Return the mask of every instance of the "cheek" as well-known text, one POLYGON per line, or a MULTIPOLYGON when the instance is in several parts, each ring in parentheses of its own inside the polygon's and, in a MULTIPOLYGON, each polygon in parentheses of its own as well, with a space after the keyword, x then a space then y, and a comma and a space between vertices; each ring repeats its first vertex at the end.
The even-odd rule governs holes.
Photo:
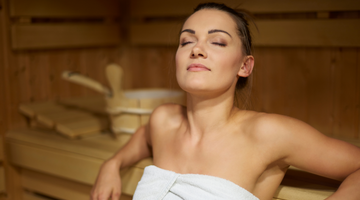
POLYGON ((183 52, 182 54, 181 50, 177 50, 175 57, 175 66, 176 78, 179 84, 179 78, 181 70, 180 69, 182 65, 183 67, 183 63, 182 63, 184 60, 182 56, 183 52))
POLYGON ((179 68, 181 68, 185 67, 183 66, 186 65, 186 52, 182 50, 180 50, 178 49, 175 56, 175 61, 176 71, 179 72, 177 71, 181 69, 179 68))
POLYGON ((181 60, 181 51, 178 49, 176 52, 175 56, 175 60, 176 68, 178 68, 178 67, 180 63, 179 63, 181 60))
POLYGON ((238 74, 236 73, 240 70, 241 64, 241 60, 242 60, 240 55, 235 53, 227 53, 229 54, 224 54, 220 56, 218 60, 219 60, 221 64, 218 65, 221 66, 222 66, 223 72, 225 72, 233 74, 238 74))

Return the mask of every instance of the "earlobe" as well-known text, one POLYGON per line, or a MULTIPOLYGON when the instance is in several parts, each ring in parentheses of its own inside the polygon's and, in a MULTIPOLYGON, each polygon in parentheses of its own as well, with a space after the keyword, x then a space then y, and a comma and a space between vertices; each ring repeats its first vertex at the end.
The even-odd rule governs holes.
POLYGON ((238 76, 243 77, 247 77, 251 75, 254 65, 254 57, 250 55, 248 57, 247 55, 242 63, 242 67, 241 65, 240 69, 238 73, 238 76))

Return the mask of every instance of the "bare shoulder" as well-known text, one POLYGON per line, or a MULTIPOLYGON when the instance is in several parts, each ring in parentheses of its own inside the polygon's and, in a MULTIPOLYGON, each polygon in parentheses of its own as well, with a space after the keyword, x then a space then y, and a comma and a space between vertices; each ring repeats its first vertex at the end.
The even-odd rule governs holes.
POLYGON ((292 155, 292 151, 297 147, 303 146, 303 144, 326 143, 331 139, 324 135, 314 128, 302 121, 294 118, 282 115, 276 114, 260 113, 254 112, 247 118, 244 124, 247 126, 247 132, 256 144, 257 144, 264 150, 272 153, 271 157, 275 160, 283 158, 285 163, 286 161, 285 159, 292 155))
POLYGON ((247 120, 246 124, 247 123, 252 133, 256 137, 269 139, 269 137, 272 138, 284 137, 288 139, 291 137, 303 137, 307 135, 317 136, 322 138, 324 135, 320 133, 315 129, 309 125, 302 121, 294 118, 282 115, 276 114, 271 114, 258 112, 254 112, 247 120))
POLYGON ((186 108, 184 106, 177 104, 171 103, 167 103, 159 106, 152 112, 149 123, 151 128, 160 128, 158 127, 165 128, 169 128, 179 126, 183 120, 185 116, 185 112, 186 108))
POLYGON ((261 143, 261 147, 270 151, 274 157, 272 159, 279 159, 288 165, 292 165, 304 170, 328 177, 340 180, 347 176, 347 175, 360 167, 359 156, 360 158, 360 148, 342 141, 328 137, 311 126, 300 120, 281 115, 273 114, 258 114, 253 117, 250 123, 252 133, 257 142, 261 143), (347 163, 346 165, 342 163, 347 163))

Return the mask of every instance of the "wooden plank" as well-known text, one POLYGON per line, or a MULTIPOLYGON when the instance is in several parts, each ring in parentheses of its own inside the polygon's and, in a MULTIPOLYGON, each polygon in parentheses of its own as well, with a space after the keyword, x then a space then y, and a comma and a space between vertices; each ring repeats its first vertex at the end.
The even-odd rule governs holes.
POLYGON ((12 44, 12 48, 17 50, 22 49, 47 49, 56 48, 79 47, 102 46, 118 45, 120 42, 120 27, 116 25, 78 24, 40 24, 34 25, 28 24, 30 25, 13 25, 11 28, 12 44))
MULTIPOLYGON (((23 188, 36 192, 50 196, 56 198, 65 199, 88 200, 91 189, 91 185, 84 184, 72 181, 54 176, 52 176, 34 171, 25 169, 22 169, 22 184, 23 188)), ((83 169, 86 169, 85 165, 83 169)))
MULTIPOLYGON (((358 47, 357 52, 357 85, 356 83, 357 91, 356 89, 357 97, 357 102, 359 102, 360 100, 360 58, 360 50, 358 47)), ((357 120, 355 122, 355 126, 357 126, 357 130, 356 139, 359 139, 360 141, 360 122, 359 124, 360 118, 360 109, 358 106, 357 108, 357 117, 356 115, 357 120)))
POLYGON ((47 102, 43 102, 29 103, 24 103, 19 105, 19 111, 25 115, 29 117, 34 118, 36 117, 36 115, 49 113, 55 112, 59 112, 68 110, 70 110, 65 107, 60 105, 55 102, 51 101, 47 102))
POLYGON ((52 149, 38 148, 32 147, 31 146, 8 142, 7 144, 8 150, 9 160, 12 164, 26 168, 40 171, 57 176, 68 179, 91 185, 96 180, 96 176, 99 170, 103 160, 83 156, 72 153, 65 152, 52 149))
POLYGON ((275 198, 293 200, 305 200, 303 199, 312 200, 321 200, 325 199, 334 193, 335 189, 333 188, 315 184, 311 184, 302 181, 288 180, 286 184, 287 185, 280 185, 274 195, 275 198))
POLYGON ((360 19, 347 19, 345 20, 270 20, 256 21, 259 31, 258 33, 252 25, 251 29, 254 36, 254 45, 257 46, 332 46, 353 47, 360 46, 360 40, 357 38, 360 34, 360 19))
POLYGON ((102 118, 87 116, 89 117, 84 117, 78 120, 70 121, 62 121, 56 122, 55 129, 66 136, 72 138, 80 137, 90 135, 95 135, 102 131, 108 127, 109 127, 109 120, 102 118))
MULTIPOLYGON (((2 7, 0 10, 0 49, 1 47, 0 54, 0 96, 2 96, 0 103, 0 133, 3 137, 6 132, 12 125, 14 113, 14 105, 18 103, 13 98, 13 90, 11 82, 11 68, 13 67, 12 62, 14 58, 14 55, 10 48, 10 39, 9 26, 10 22, 8 10, 8 6, 9 1, 5 0, 0 0, 2 7)), ((6 170, 6 185, 7 195, 6 199, 21 199, 21 180, 19 172, 15 167, 10 166, 7 161, 2 162, 6 170)))
POLYGON ((53 131, 44 131, 25 129, 19 129, 15 130, 8 131, 6 140, 7 142, 27 144, 37 147, 42 148, 50 148, 70 152, 89 157, 98 159, 105 160, 109 158, 131 138, 131 135, 127 134, 119 134, 116 140, 112 139, 109 134, 104 135, 104 134, 83 139, 79 140, 70 140, 61 136, 53 131))
MULTIPOLYGON (((152 46, 131 47, 130 55, 131 65, 131 69, 133 76, 133 85, 134 88, 164 88, 179 89, 176 79, 175 70, 175 54, 177 46, 152 46)), ((176 34, 176 38, 172 39, 178 39, 178 34, 176 34)), ((177 40, 175 43, 177 44, 177 40)))
POLYGON ((92 97, 87 96, 86 97, 72 98, 59 100, 59 104, 67 106, 74 107, 87 110, 91 112, 107 115, 106 108, 106 104, 105 97, 103 96, 90 96, 92 97))
POLYGON ((163 23, 159 23, 137 24, 131 24, 130 29, 130 40, 131 44, 136 45, 178 45, 179 38, 179 34, 182 24, 178 22, 164 22, 163 23))
MULTIPOLYGON (((297 1, 279 0, 270 1, 262 0, 247 0, 243 1, 233 0, 221 0, 216 2, 221 2, 233 8, 239 8, 248 10, 251 12, 256 13, 297 12, 307 12, 330 11, 335 11, 360 10, 360 2, 351 0, 338 1, 336 0, 295 0, 297 1)), ((131 13, 132 17, 153 16, 186 16, 191 14, 193 10, 199 3, 208 2, 204 0, 175 0, 171 1, 161 0, 154 0, 150 1, 146 0, 131 0, 131 13)))
POLYGON ((50 1, 46 0, 10 0, 10 13, 11 17, 27 16, 30 17, 90 17, 113 16, 120 16, 120 1, 116 0, 107 0, 103 1, 93 0, 78 0, 74 1, 70 0, 54 0, 50 1))
POLYGON ((19 110, 25 115, 30 117, 46 127, 54 129, 58 131, 66 136, 71 138, 80 137, 87 135, 94 134, 98 134, 102 131, 108 128, 110 122, 107 116, 101 115, 95 115, 92 113, 79 109, 70 108, 66 106, 59 104, 55 102, 45 102, 43 103, 36 103, 20 104, 19 110))
MULTIPOLYGON (((37 120, 42 123, 49 127, 55 127, 57 123, 58 124, 63 124, 71 122, 82 121, 86 119, 98 119, 99 121, 104 119, 104 117, 100 117, 91 113, 84 111, 76 109, 72 110, 55 112, 53 112, 45 114, 38 114, 36 117, 37 120)), ((104 129, 107 127, 103 127, 103 129, 99 129, 99 131, 104 129)))
MULTIPOLYGON (((254 27, 255 26, 251 26, 253 37, 253 45, 256 46, 332 46, 353 47, 360 46, 360 41, 357 36, 360 35, 360 19, 344 19, 342 20, 262 20, 256 21, 259 31, 258 33, 254 27)), ((181 26, 178 22, 168 22, 164 23, 131 24, 130 28, 130 40, 132 45, 178 45, 179 33, 181 26)))
POLYGON ((4 159, 4 147, 2 135, 0 133, 0 164, 4 159))
POLYGON ((24 191, 23 192, 22 200, 49 200, 51 199, 35 194, 30 192, 24 191))
POLYGON ((133 168, 123 169, 121 170, 121 174, 120 174, 123 185, 122 186, 122 193, 128 195, 133 195, 135 191, 137 185, 141 178, 143 174, 144 169, 143 168, 135 167, 131 167, 133 168))
POLYGON ((6 191, 5 175, 5 171, 4 166, 0 164, 0 194, 6 191))
POLYGON ((334 114, 333 110, 334 106, 333 97, 334 86, 332 82, 334 78, 333 76, 332 78, 333 72, 331 57, 331 52, 332 52, 330 48, 306 48, 304 52, 304 56, 303 60, 307 62, 299 62, 293 61, 297 63, 296 64, 304 67, 303 70, 307 75, 305 79, 307 86, 307 90, 305 94, 301 94, 307 97, 307 110, 308 114, 306 122, 310 124, 315 128, 324 134, 328 135, 332 135, 333 114, 334 114))
POLYGON ((358 111, 357 86, 358 77, 357 60, 358 55, 355 49, 347 48, 343 48, 336 51, 336 56, 334 61, 336 66, 335 71, 336 80, 336 85, 334 97, 336 102, 334 109, 334 114, 335 118, 334 125, 334 136, 341 137, 353 138, 357 138, 358 134, 358 128, 357 123, 359 123, 358 116, 358 111))
MULTIPOLYGON (((23 200, 51 200, 43 196, 38 195, 36 194, 46 195, 53 197, 57 199, 74 199, 79 200, 84 199, 88 200, 92 186, 83 184, 49 175, 30 170, 24 169, 22 171, 23 185, 24 189, 31 190, 31 192, 23 191, 23 200), (32 193, 32 192, 36 192, 38 194, 32 193)), ((132 200, 131 196, 125 195, 121 195, 120 200, 132 200)))

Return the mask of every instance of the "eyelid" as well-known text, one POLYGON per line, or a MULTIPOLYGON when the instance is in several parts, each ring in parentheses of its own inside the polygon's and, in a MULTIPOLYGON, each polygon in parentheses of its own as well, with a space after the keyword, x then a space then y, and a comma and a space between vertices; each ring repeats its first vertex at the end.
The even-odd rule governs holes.
POLYGON ((225 47, 227 45, 225 43, 213 42, 212 44, 218 45, 222 47, 225 47))
POLYGON ((195 39, 192 37, 187 37, 189 36, 185 37, 181 37, 180 40, 180 44, 181 46, 185 46, 186 45, 195 42, 193 40, 195 39))
POLYGON ((180 45, 183 46, 184 46, 188 44, 193 43, 192 41, 184 41, 186 42, 181 42, 180 45))

